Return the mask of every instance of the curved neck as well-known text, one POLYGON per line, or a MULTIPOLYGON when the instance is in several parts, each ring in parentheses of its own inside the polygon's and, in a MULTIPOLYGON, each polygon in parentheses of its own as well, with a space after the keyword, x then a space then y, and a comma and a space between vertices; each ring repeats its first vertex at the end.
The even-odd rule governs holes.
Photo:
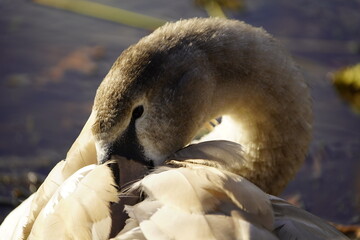
MULTIPOLYGON (((233 141, 242 145, 246 162, 234 172, 241 175, 257 185, 267 193, 278 195, 284 188, 300 167, 305 157, 310 140, 312 115, 309 91, 303 79, 291 59, 276 49, 270 53, 260 49, 254 54, 258 56, 251 64, 251 68, 256 70, 240 78, 235 74, 226 78, 218 78, 217 87, 212 106, 210 118, 223 116, 221 125, 215 127, 214 131, 199 140, 202 141, 223 139, 233 141)), ((238 64, 242 64, 242 68, 250 66, 245 60, 240 60, 238 64)))

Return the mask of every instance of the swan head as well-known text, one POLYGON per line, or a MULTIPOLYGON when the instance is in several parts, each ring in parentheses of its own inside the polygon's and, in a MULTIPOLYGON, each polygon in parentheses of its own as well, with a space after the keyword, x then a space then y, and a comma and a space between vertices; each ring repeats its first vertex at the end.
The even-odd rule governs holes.
MULTIPOLYGON (((116 61, 99 87, 97 91, 93 108, 96 117, 92 129, 95 140, 99 163, 106 161, 113 155, 118 155, 141 162, 151 166, 160 164, 171 154, 188 144, 204 122, 208 106, 214 89, 211 79, 211 73, 205 65, 203 53, 191 44, 191 41, 179 43, 179 39, 163 41, 162 45, 157 45, 152 34, 124 51, 116 61), (189 54, 191 54, 192 62, 188 62, 189 54)), ((155 38, 166 37, 158 34, 155 38)))

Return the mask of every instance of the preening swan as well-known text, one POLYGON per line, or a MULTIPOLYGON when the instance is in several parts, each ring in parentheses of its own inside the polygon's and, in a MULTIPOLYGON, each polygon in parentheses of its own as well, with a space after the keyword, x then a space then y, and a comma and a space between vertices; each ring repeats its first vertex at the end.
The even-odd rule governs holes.
POLYGON ((294 175, 304 159, 311 136, 311 104, 309 91, 295 64, 272 37, 263 30, 238 21, 211 18, 184 20, 164 25, 123 52, 114 64, 97 91, 91 115, 84 128, 70 150, 65 161, 60 162, 52 171, 39 190, 9 215, 0 228, 0 235, 15 239, 48 239, 52 232, 56 238, 73 239, 108 239, 110 235, 120 239, 291 239, 347 239, 322 220, 294 207, 282 200, 266 194, 279 194, 294 175), (197 132, 206 122, 221 116, 223 121, 210 133, 199 140, 194 141, 197 132), (121 188, 146 174, 150 167, 155 171, 118 195, 115 183, 121 188), (124 229, 124 217, 123 204, 129 216, 124 229), (81 204, 82 208, 75 212, 73 206, 81 204), (192 142, 201 142, 183 148, 192 142), (112 162, 118 156, 117 164, 112 162))

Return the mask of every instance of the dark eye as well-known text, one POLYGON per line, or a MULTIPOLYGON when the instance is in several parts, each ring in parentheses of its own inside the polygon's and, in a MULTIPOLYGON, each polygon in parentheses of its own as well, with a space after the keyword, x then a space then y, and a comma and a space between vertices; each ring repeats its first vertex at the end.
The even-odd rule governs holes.
POLYGON ((135 120, 141 117, 144 111, 144 107, 141 105, 140 105, 135 108, 134 109, 132 113, 132 119, 135 120))

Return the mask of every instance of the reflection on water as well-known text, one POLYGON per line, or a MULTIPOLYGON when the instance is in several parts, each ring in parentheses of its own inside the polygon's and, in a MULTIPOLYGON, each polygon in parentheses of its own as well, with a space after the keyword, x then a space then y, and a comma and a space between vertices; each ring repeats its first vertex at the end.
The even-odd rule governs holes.
MULTIPOLYGON (((1 3, 2 13, 0 17, 0 46, 1 50, 0 65, 0 123, 0 220, 22 198, 30 193, 58 160, 64 158, 67 150, 79 132, 90 112, 96 88, 122 50, 150 32, 143 30, 36 5, 27 1, 15 0, 8 4, 1 3)), ((360 199, 359 193, 360 187, 359 171, 360 149, 360 120, 337 95, 328 76, 338 68, 360 62, 359 47, 360 1, 351 1, 323 0, 319 1, 301 0, 292 1, 278 0, 271 1, 261 0, 245 1, 245 9, 239 12, 230 11, 225 12, 231 17, 243 20, 256 26, 262 26, 280 40, 290 50, 301 67, 312 89, 315 115, 314 138, 308 159, 296 178, 289 186, 283 196, 313 213, 335 222, 348 223, 359 223, 360 199)), ((177 1, 170 4, 166 0, 114 1, 109 0, 102 3, 164 19, 176 19, 207 15, 204 11, 189 1, 177 1)))

